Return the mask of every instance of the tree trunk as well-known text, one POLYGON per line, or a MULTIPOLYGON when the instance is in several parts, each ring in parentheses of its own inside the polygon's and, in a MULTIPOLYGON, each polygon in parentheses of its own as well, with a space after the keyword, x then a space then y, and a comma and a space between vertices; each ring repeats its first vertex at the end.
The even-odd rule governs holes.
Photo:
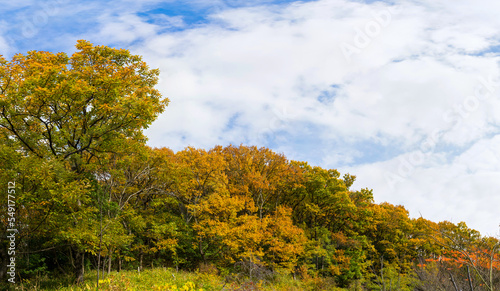
POLYGON ((101 272, 102 270, 101 274, 103 275, 101 275, 104 280, 105 269, 106 270, 107 261, 108 257, 106 257, 108 256, 104 257, 104 261, 103 262, 101 272))
POLYGON ((110 274, 112 265, 112 254, 110 251, 108 262, 108 275, 110 274))
POLYGON ((469 266, 467 266, 467 272, 469 284, 469 287, 471 291, 475 291, 474 290, 472 282, 472 278, 471 278, 469 266))
POLYGON ((85 266, 85 254, 86 253, 77 251, 76 254, 76 261, 74 273, 75 273, 76 281, 78 284, 84 282, 85 266))
POLYGON ((450 271, 448 272, 450 276, 450 281, 451 281, 453 285, 455 290, 458 291, 459 291, 458 286, 457 286, 454 278, 451 272, 450 271))
POLYGON ((386 285, 384 275, 384 265, 383 254, 380 259, 380 263, 381 269, 380 268, 381 278, 383 289, 381 290, 386 291, 386 285))
POLYGON ((143 268, 143 254, 141 250, 140 254, 139 269, 141 272, 143 268))
POLYGON ((200 254, 202 257, 203 262, 206 263, 206 259, 205 254, 203 250, 203 246, 201 237, 199 237, 198 240, 198 245, 200 254))

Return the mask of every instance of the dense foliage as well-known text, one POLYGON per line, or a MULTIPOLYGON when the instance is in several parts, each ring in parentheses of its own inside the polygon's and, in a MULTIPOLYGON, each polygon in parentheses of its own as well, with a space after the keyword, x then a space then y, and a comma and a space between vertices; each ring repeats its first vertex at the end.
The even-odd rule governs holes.
MULTIPOLYGON (((345 288, 359 290, 500 290, 500 266, 499 239, 483 236, 463 223, 432 222, 423 218, 411 219, 404 207, 387 203, 375 204, 370 189, 350 190, 356 176, 287 159, 284 155, 253 146, 216 146, 209 150, 189 147, 177 153, 167 148, 151 148, 145 145, 143 130, 162 112, 168 101, 153 88, 157 82, 158 71, 149 69, 140 57, 131 55, 128 51, 98 46, 80 40, 73 56, 34 51, 24 55, 16 55, 10 62, 0 57, 0 182, 2 193, 7 193, 8 182, 16 181, 16 247, 17 277, 28 279, 41 274, 68 274, 83 282, 85 271, 98 269, 102 272, 159 266, 216 273, 230 280, 237 274, 251 281, 272 281, 277 274, 292 276, 305 282, 316 282, 315 288, 345 288)), ((0 233, 5 239, 8 233, 7 194, 1 194, 0 233)), ((0 276, 7 278, 8 240, 3 239, 0 246, 0 276)))

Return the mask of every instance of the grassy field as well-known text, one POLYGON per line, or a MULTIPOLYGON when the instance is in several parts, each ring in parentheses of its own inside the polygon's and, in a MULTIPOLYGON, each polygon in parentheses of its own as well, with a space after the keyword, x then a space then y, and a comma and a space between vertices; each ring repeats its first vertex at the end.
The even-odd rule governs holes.
MULTIPOLYGON (((323 280, 311 278, 304 280, 296 280, 290 276, 284 275, 278 275, 269 280, 251 280, 232 274, 225 276, 207 273, 178 271, 166 268, 157 268, 153 269, 146 269, 140 272, 136 271, 130 271, 112 272, 99 281, 99 290, 150 290, 154 291, 167 290, 183 291, 220 290, 332 290, 343 290, 334 287, 323 280)), ((39 277, 29 280, 23 280, 15 285, 15 290, 63 290, 67 291, 96 290, 97 285, 96 278, 96 271, 86 273, 85 282, 81 284, 73 284, 71 279, 62 277, 57 278, 43 277, 39 277)))

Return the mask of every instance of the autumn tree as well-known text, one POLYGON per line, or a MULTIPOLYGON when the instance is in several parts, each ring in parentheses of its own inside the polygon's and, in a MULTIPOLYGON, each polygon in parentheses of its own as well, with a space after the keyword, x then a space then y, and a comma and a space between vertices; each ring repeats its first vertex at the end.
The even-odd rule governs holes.
POLYGON ((227 165, 225 172, 230 182, 229 189, 233 194, 250 198, 254 201, 252 204, 257 208, 258 214, 261 219, 267 214, 272 213, 282 201, 284 197, 296 181, 296 174, 286 158, 283 154, 278 154, 267 148, 258 148, 255 146, 241 146, 237 147, 231 145, 221 150, 226 159, 227 165))
POLYGON ((463 222, 456 224, 446 221, 434 225, 432 237, 435 243, 440 249, 437 255, 428 257, 422 262, 418 271, 420 276, 431 276, 434 280, 439 282, 442 277, 447 279, 455 290, 465 289, 474 290, 497 290, 500 285, 500 243, 497 238, 481 236, 479 232, 470 228, 463 222))
POLYGON ((308 249, 308 258, 304 263, 317 273, 323 276, 334 276, 340 286, 347 286, 354 280, 360 279, 367 267, 366 256, 366 251, 368 243, 363 233, 370 214, 365 208, 372 203, 371 192, 367 190, 357 191, 350 191, 349 188, 354 180, 354 176, 348 175, 341 176, 337 170, 311 166, 305 162, 292 162, 294 166, 300 170, 301 181, 282 202, 293 210, 293 220, 306 231, 308 238, 312 241, 308 249))
POLYGON ((410 290, 411 278, 413 275, 413 263, 416 257, 420 241, 416 237, 414 229, 414 222, 410 219, 408 211, 402 205, 395 205, 385 202, 379 204, 375 204, 371 206, 373 213, 372 227, 368 230, 367 235, 373 247, 369 254, 372 264, 370 268, 374 277, 374 283, 383 290, 393 290, 388 286, 397 286, 396 290, 410 290))
MULTIPOLYGON (((56 230, 55 237, 71 245, 79 263, 75 264, 79 278, 82 278, 83 255, 86 251, 94 249, 94 242, 90 235, 86 238, 82 237, 82 229, 95 229, 94 222, 98 207, 97 203, 99 192, 93 170, 106 162, 106 158, 109 153, 122 154, 130 150, 129 145, 134 143, 145 143, 145 137, 142 132, 163 110, 167 102, 154 87, 157 82, 159 72, 148 67, 141 57, 130 54, 127 50, 110 48, 105 46, 95 46, 86 41, 77 41, 77 51, 70 57, 63 53, 55 53, 40 51, 30 51, 26 55, 20 54, 15 55, 10 62, 0 58, 0 128, 15 149, 25 158, 33 159, 33 165, 50 162, 62 170, 53 172, 63 174, 68 184, 75 183, 81 186, 72 190, 69 194, 55 184, 49 189, 36 189, 60 202, 56 211, 66 215, 51 216, 47 221, 56 230)), ((27 191, 22 194, 28 197, 43 197, 32 191, 27 191)), ((47 205, 46 213, 56 213, 54 206, 47 205)), ((43 203, 39 200, 32 203, 43 203)))
MULTIPOLYGON (((186 225, 198 225, 206 218, 205 211, 207 200, 217 197, 225 197, 227 190, 227 179, 224 173, 225 163, 223 156, 219 152, 212 150, 206 151, 206 150, 189 147, 184 150, 177 152, 173 158, 173 165, 164 164, 165 170, 169 172, 169 179, 174 182, 166 184, 165 193, 177 201, 179 211, 186 225)), ((198 259, 205 262, 218 254, 216 243, 213 239, 202 234, 195 227, 196 237, 197 255, 198 259)))

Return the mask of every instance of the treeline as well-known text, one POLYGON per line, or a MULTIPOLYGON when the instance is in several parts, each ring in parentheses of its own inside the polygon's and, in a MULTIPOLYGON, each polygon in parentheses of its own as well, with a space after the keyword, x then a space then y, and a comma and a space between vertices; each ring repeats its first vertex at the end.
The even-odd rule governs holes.
POLYGON ((164 266, 188 270, 198 270, 223 274, 239 273, 255 280, 271 280, 277 274, 287 274, 297 279, 318 281, 318 285, 364 290, 498 290, 500 285, 499 239, 484 236, 462 223, 432 222, 423 218, 411 219, 404 207, 387 203, 375 204, 371 189, 351 190, 355 176, 287 159, 284 155, 253 146, 217 146, 209 150, 189 148, 175 153, 167 148, 151 148, 145 145, 143 131, 168 104, 153 87, 157 81, 158 71, 149 69, 140 58, 128 52, 79 41, 76 53, 71 56, 36 51, 16 56, 9 62, 0 58, 0 181, 2 189, 0 212, 1 224, 0 277, 9 278, 7 264, 15 257, 16 280, 46 274, 72 274, 80 283, 86 270, 96 269, 104 271, 164 266), (8 253, 12 242, 6 237, 15 229, 15 254, 8 253), (15 197, 8 197, 8 187, 15 184, 15 197), (9 208, 8 199, 14 201, 15 207, 9 208))
MULTIPOLYGON (((84 269, 101 267, 104 271, 161 266, 192 270, 200 268, 215 268, 223 272, 237 271, 238 266, 273 272, 284 272, 300 278, 315 277, 322 278, 339 287, 364 287, 371 290, 437 290, 438 286, 446 290, 498 290, 500 280, 499 240, 482 236, 462 223, 456 225, 448 222, 434 223, 423 218, 411 219, 404 207, 385 203, 375 205, 371 189, 350 190, 354 176, 293 161, 266 148, 239 146, 216 147, 210 150, 190 148, 175 153, 167 148, 154 149, 143 146, 138 151, 125 156, 108 155, 106 167, 94 168, 91 173, 74 174, 63 161, 18 156, 18 160, 2 171, 14 171, 18 191, 16 216, 19 230, 17 260, 21 277, 47 272, 63 273, 73 269, 79 275, 84 269)), ((3 244, 2 266, 6 266, 8 244, 3 244)), ((3 231, 6 238, 7 216, 3 215, 3 231)), ((9 152, 8 157, 16 156, 14 152, 9 152)))

